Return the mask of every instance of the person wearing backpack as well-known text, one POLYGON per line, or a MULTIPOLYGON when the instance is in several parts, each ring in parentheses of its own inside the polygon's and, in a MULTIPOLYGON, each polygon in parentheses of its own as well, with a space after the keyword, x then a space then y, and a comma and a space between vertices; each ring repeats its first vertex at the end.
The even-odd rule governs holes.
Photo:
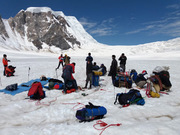
POLYGON ((124 53, 122 53, 118 60, 120 61, 120 66, 123 70, 123 72, 125 72, 126 66, 126 62, 127 58, 124 53))
POLYGON ((112 60, 109 73, 109 74, 107 75, 112 77, 112 82, 114 86, 115 83, 115 77, 117 73, 117 63, 116 56, 114 55, 112 55, 112 60))
POLYGON ((11 61, 7 59, 7 55, 5 54, 3 54, 3 57, 2 62, 4 66, 4 76, 6 76, 6 69, 8 65, 8 61, 9 62, 11 61))
POLYGON ((61 64, 63 68, 64 65, 63 64, 64 59, 62 54, 61 54, 58 59, 59 59, 59 63, 57 68, 56 69, 56 70, 59 69, 59 68, 61 64))
POLYGON ((70 62, 70 57, 66 54, 65 53, 64 59, 65 65, 68 65, 70 62))
POLYGON ((78 88, 77 83, 72 74, 75 73, 75 63, 70 63, 72 64, 68 64, 63 68, 63 72, 62 77, 64 80, 64 92, 65 94, 67 92, 67 88, 66 87, 69 81, 70 82, 73 84, 73 88, 77 90, 78 88))
POLYGON ((147 73, 147 71, 145 70, 143 70, 142 73, 138 74, 136 78, 135 83, 138 87, 143 88, 143 86, 147 83, 147 79, 144 77, 147 73))

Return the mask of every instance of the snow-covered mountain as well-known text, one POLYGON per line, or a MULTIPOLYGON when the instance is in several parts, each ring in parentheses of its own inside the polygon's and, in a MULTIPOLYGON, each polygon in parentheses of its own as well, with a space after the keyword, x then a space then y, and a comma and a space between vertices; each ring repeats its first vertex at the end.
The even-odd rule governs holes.
POLYGON ((149 56, 156 58, 167 57, 171 57, 173 54, 173 58, 180 58, 180 38, 176 38, 171 40, 165 41, 161 41, 150 43, 138 45, 129 46, 121 45, 115 46, 111 46, 99 43, 89 34, 85 30, 78 20, 73 16, 66 16, 63 12, 59 11, 54 11, 47 7, 30 7, 25 10, 21 10, 14 18, 4 19, 0 18, 0 51, 5 51, 6 52, 9 50, 20 51, 21 53, 29 51, 30 52, 52 52, 57 54, 62 53, 66 53, 71 55, 80 56, 85 56, 89 52, 93 52, 93 56, 108 56, 112 54, 119 55, 123 53, 133 58, 136 57, 141 57, 142 55, 149 56), (166 55, 163 55, 164 52, 166 52, 166 55))
POLYGON ((30 7, 25 10, 21 10, 13 19, 12 17, 7 20, 0 18, 0 29, 1 27, 0 36, 0 46, 4 48, 11 49, 9 48, 20 50, 46 50, 54 52, 54 50, 60 49, 65 50, 70 48, 79 47, 80 47, 86 44, 93 43, 97 43, 97 41, 92 38, 84 29, 82 26, 75 17, 71 16, 66 16, 60 11, 54 11, 47 7, 30 7))

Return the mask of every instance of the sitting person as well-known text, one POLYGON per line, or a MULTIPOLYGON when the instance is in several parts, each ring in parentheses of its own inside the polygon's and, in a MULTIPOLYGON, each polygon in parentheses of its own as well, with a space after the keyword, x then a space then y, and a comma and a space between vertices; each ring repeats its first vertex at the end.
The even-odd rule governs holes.
POLYGON ((147 79, 143 76, 147 74, 147 71, 145 70, 143 70, 142 73, 138 74, 136 78, 135 83, 138 87, 143 88, 144 86, 147 82, 146 83, 147 79))
POLYGON ((105 68, 104 64, 101 64, 99 71, 101 71, 103 76, 104 75, 105 75, 107 71, 106 66, 105 68))
POLYGON ((5 74, 7 77, 14 76, 15 70, 16 67, 14 67, 11 65, 9 66, 7 66, 5 70, 5 74))
POLYGON ((96 62, 94 62, 93 67, 92 69, 96 71, 100 69, 98 65, 97 66, 96 62))

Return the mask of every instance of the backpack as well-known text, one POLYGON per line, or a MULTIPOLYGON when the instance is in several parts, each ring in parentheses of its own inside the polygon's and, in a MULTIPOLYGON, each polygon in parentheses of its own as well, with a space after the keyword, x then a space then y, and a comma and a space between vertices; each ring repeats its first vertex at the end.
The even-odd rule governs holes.
POLYGON ((62 89, 64 87, 64 83, 60 80, 58 79, 54 79, 52 78, 48 80, 49 84, 48 85, 49 89, 55 89, 53 88, 58 89, 62 89), (60 86, 57 86, 58 85, 60 86))
POLYGON ((80 120, 80 122, 84 122, 89 121, 87 122, 97 119, 102 119, 107 112, 106 108, 102 106, 96 106, 89 102, 89 105, 86 105, 85 108, 83 108, 79 110, 77 110, 76 114, 76 118, 80 120))
POLYGON ((120 75, 116 75, 115 80, 114 86, 117 87, 122 87, 131 88, 132 86, 132 81, 129 75, 121 74, 120 75))
POLYGON ((162 71, 159 73, 159 77, 161 80, 162 84, 163 84, 167 87, 171 87, 172 85, 170 81, 170 76, 168 71, 162 71))
POLYGON ((73 70, 72 66, 68 65, 66 65, 63 70, 62 76, 61 77, 66 80, 73 80, 71 79, 71 75, 73 71, 73 70))
POLYGON ((132 89, 127 93, 119 93, 116 95, 116 99, 114 103, 115 105, 118 99, 119 104, 124 105, 136 103, 138 105, 144 105, 145 103, 145 102, 140 93, 139 90, 133 89, 132 89))
POLYGON ((45 96, 45 90, 44 92, 42 86, 40 82, 34 82, 28 92, 28 97, 29 95, 31 99, 36 99, 40 100, 44 98, 45 96))
POLYGON ((5 89, 9 91, 13 91, 17 90, 18 84, 16 83, 14 84, 13 84, 6 86, 6 88, 5 89))

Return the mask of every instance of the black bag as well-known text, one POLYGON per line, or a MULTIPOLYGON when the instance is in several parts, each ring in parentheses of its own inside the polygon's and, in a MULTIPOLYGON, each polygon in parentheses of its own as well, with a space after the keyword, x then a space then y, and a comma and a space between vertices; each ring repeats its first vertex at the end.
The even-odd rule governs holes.
POLYGON ((14 84, 8 85, 5 89, 10 91, 14 91, 18 89, 17 88, 18 84, 16 83, 14 84))
POLYGON ((162 83, 163 84, 167 87, 171 87, 172 85, 170 81, 170 76, 168 71, 162 71, 159 73, 159 77, 162 83))
POLYGON ((118 99, 119 104, 123 105, 135 103, 139 105, 144 105, 145 103, 145 102, 140 93, 139 90, 132 89, 127 93, 119 93, 116 95, 116 99, 114 103, 115 105, 118 99))

